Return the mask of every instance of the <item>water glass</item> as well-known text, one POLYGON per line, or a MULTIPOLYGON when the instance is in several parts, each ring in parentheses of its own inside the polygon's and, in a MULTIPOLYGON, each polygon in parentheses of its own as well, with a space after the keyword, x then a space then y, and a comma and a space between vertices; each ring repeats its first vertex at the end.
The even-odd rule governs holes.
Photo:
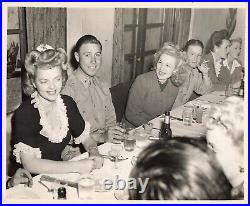
POLYGON ((207 122, 209 118, 209 113, 210 112, 207 111, 203 112, 202 118, 202 122, 203 126, 206 126, 207 122))
POLYGON ((147 140, 149 136, 145 131, 143 128, 138 128, 137 130, 136 128, 134 135, 135 133, 136 142, 136 146, 140 148, 142 148, 147 144, 147 140))
POLYGON ((121 151, 122 153, 123 147, 122 145, 113 145, 112 144, 111 149, 108 153, 109 155, 115 158, 114 165, 115 169, 119 168, 118 167, 117 164, 118 156, 119 158, 121 151))
POLYGON ((125 136, 124 143, 124 149, 127 151, 133 151, 134 149, 135 144, 136 142, 135 138, 134 133, 128 133, 127 131, 125 136))
POLYGON ((95 188, 96 182, 94 178, 90 176, 82 176, 78 181, 78 195, 79 199, 93 199, 94 197, 95 188))
POLYGON ((143 125, 145 132, 149 135, 151 135, 153 127, 153 123, 149 122, 143 125))
POLYGON ((184 108, 182 116, 183 120, 183 124, 186 126, 191 126, 192 122, 192 112, 193 114, 192 108, 184 108))

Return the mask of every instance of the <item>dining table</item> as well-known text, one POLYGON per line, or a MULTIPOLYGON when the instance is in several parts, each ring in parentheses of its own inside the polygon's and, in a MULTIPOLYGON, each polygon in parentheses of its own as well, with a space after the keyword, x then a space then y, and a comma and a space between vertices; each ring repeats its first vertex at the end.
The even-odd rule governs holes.
MULTIPOLYGON (((22 201, 35 201, 38 203, 61 201, 57 199, 56 187, 62 186, 66 188, 66 202, 70 202, 74 201, 82 203, 90 201, 101 202, 105 201, 114 202, 126 200, 128 199, 128 192, 124 188, 120 188, 118 180, 128 180, 132 169, 136 161, 137 157, 146 146, 159 139, 161 125, 164 119, 164 115, 160 115, 149 122, 152 123, 153 128, 151 132, 145 140, 143 145, 138 146, 136 144, 133 151, 126 151, 124 148, 120 153, 120 160, 118 160, 116 166, 110 158, 104 158, 104 163, 102 168, 93 170, 89 175, 81 175, 77 173, 59 174, 40 174, 34 177, 33 178, 33 185, 31 188, 21 184, 6 190, 6 194, 2 197, 8 202, 19 200, 22 201), (79 199, 79 191, 77 182, 84 176, 88 176, 95 180, 98 186, 94 189, 89 191, 90 196, 86 199, 79 199), (113 185, 107 189, 102 186, 105 179, 113 182, 113 185), (47 181, 46 178, 60 180, 63 182, 68 182, 73 184, 61 184, 56 181, 47 181)), ((211 106, 223 102, 226 97, 224 91, 216 91, 206 94, 170 111, 170 119, 173 138, 177 138, 180 136, 184 136, 188 138, 196 138, 198 139, 205 136, 206 132, 206 123, 211 106), (202 106, 203 112, 202 122, 200 123, 193 121, 191 125, 184 125, 182 118, 183 109, 190 107, 198 103, 202 106)), ((107 157, 111 148, 114 143, 108 142, 98 146, 99 153, 107 157)), ((88 153, 86 152, 69 161, 76 161, 81 159, 88 158, 88 153)), ((138 128, 133 130, 142 129, 142 125, 138 128)), ((123 146, 123 141, 119 144, 123 146)))

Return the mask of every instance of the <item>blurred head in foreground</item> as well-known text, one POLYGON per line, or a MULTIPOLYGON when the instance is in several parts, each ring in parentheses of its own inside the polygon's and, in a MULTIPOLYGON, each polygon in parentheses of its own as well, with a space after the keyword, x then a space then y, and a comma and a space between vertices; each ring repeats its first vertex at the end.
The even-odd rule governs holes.
POLYGON ((220 166, 217 162, 213 152, 202 142, 191 139, 179 137, 168 141, 159 141, 148 146, 139 156, 135 166, 129 177, 136 178, 137 182, 137 189, 130 189, 129 192, 130 199, 135 200, 220 200, 231 199, 230 190, 231 192, 231 186, 223 172, 220 166), (138 181, 143 181, 147 178, 150 178, 144 192, 140 194, 141 186, 138 181))

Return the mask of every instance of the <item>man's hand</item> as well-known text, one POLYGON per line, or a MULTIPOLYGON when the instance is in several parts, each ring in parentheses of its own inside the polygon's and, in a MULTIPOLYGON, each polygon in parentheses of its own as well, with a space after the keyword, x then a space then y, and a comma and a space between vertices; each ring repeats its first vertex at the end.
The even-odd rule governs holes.
POLYGON ((13 187, 19 184, 24 184, 30 186, 28 187, 32 187, 33 183, 32 177, 30 173, 26 170, 22 168, 19 168, 14 175, 9 181, 9 187, 13 187))
POLYGON ((115 143, 119 143, 121 139, 122 140, 124 139, 124 135, 125 129, 124 129, 119 126, 113 126, 108 128, 108 132, 107 133, 109 141, 115 143))

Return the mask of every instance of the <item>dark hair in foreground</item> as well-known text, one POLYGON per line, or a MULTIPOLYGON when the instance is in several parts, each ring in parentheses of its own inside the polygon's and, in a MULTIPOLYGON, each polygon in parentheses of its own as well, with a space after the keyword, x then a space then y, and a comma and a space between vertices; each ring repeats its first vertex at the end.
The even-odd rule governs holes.
POLYGON ((135 200, 220 200, 231 199, 230 193, 232 188, 230 184, 216 160, 214 154, 203 142, 186 138, 179 137, 168 141, 159 141, 150 145, 141 152, 138 158, 137 162, 130 175, 130 177, 136 178, 141 178, 143 183, 147 177, 149 180, 144 193, 139 193, 141 190, 139 182, 137 182, 137 188, 129 190, 130 199, 135 200))

